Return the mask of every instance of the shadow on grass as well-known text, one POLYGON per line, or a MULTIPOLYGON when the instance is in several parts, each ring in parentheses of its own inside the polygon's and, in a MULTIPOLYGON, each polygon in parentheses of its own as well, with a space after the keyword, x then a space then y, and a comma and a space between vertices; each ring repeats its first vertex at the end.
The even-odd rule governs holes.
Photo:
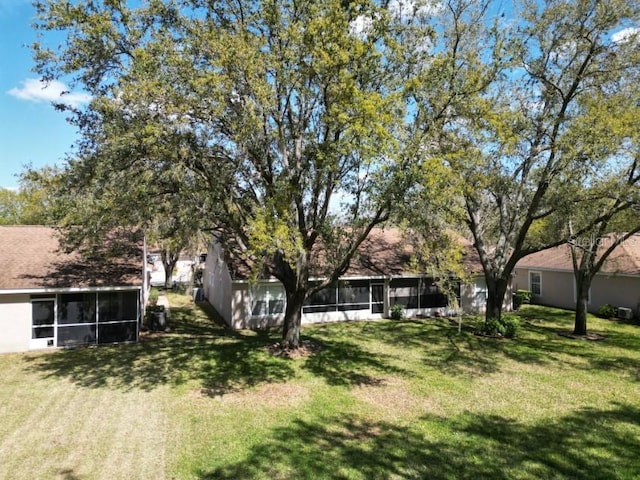
POLYGON ((266 382, 282 382, 294 376, 294 370, 286 360, 270 356, 265 347, 276 339, 268 333, 234 332, 221 325, 215 315, 205 304, 199 304, 195 307, 172 308, 170 321, 171 333, 154 334, 136 344, 105 346, 59 351, 27 358, 30 369, 35 370, 48 377, 68 378, 80 386, 96 388, 107 387, 127 390, 134 389, 151 390, 163 385, 177 386, 195 380, 208 394, 215 395, 266 382))
MULTIPOLYGON (((493 354, 492 347, 473 335, 475 327, 465 324, 461 333, 459 333, 457 324, 445 318, 430 319, 374 322, 362 323, 361 326, 355 325, 351 327, 351 335, 366 341, 382 343, 389 349, 396 352, 396 364, 402 364, 404 356, 410 351, 417 354, 422 358, 421 365, 452 375, 465 375, 472 376, 482 373, 490 373, 499 369, 501 359, 493 354)), ((415 369, 411 374, 416 375, 415 369)))
POLYGON ((527 321, 523 327, 528 334, 514 342, 512 348, 504 350, 507 356, 518 361, 544 364, 551 362, 568 362, 579 368, 620 373, 640 381, 640 331, 631 325, 590 317, 590 329, 603 333, 606 339, 600 343, 581 339, 571 339, 557 335, 560 329, 569 330, 573 328, 573 311, 535 306, 531 306, 518 313, 527 321), (578 362, 582 362, 581 368, 578 362))
POLYGON ((317 376, 324 378, 329 385, 345 385, 349 386, 364 385, 377 385, 383 383, 383 377, 387 375, 408 375, 408 371, 393 364, 393 358, 388 355, 370 352, 355 343, 338 339, 325 340, 312 336, 305 336, 310 340, 320 345, 321 349, 313 355, 305 359, 304 368, 317 376))
POLYGON ((266 442, 251 449, 246 458, 236 463, 197 473, 200 479, 307 478, 354 478, 373 479, 396 478, 464 479, 489 478, 493 479, 528 478, 631 479, 640 471, 640 458, 637 454, 640 444, 640 410, 634 406, 618 404, 607 410, 582 409, 563 417, 530 425, 516 422, 504 417, 466 413, 453 419, 433 416, 425 417, 410 426, 401 426, 386 422, 374 422, 338 416, 309 421, 298 419, 291 425, 274 429, 266 442), (450 432, 433 436, 429 432, 450 432))
MULTIPOLYGON (((543 366, 565 364, 573 368, 619 373, 640 381, 640 336, 634 327, 612 323, 596 326, 608 328, 606 342, 591 342, 560 337, 557 332, 572 321, 568 311, 536 307, 521 310, 523 320, 519 336, 514 339, 500 339, 480 337, 473 334, 481 320, 466 318, 459 333, 457 323, 444 318, 396 321, 349 323, 320 327, 313 330, 313 336, 321 339, 330 347, 328 351, 309 360, 308 366, 311 371, 324 376, 333 384, 358 384, 358 376, 368 370, 389 373, 406 373, 402 360, 404 355, 422 357, 421 365, 448 375, 472 377, 499 371, 506 361, 543 366), (371 357, 365 352, 375 343, 385 345, 385 354, 377 353, 371 357)), ((413 375, 420 374, 414 367, 413 375)))

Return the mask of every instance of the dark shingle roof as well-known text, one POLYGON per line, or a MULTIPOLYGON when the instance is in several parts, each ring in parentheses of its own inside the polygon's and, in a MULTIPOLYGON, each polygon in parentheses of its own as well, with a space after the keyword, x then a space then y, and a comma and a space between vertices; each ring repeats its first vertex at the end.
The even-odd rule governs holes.
MULTIPOLYGON (((342 277, 369 277, 415 275, 421 273, 416 271, 416 265, 412 265, 412 259, 415 253, 415 248, 405 236, 400 228, 390 227, 374 228, 366 239, 359 247, 347 271, 342 277)), ((464 250, 464 255, 462 260, 465 270, 471 273, 478 273, 483 271, 473 244, 460 236, 459 241, 464 250)), ((312 254, 312 276, 324 277, 322 266, 326 262, 325 257, 326 253, 319 244, 312 254)), ((234 258, 230 258, 230 263, 232 278, 236 280, 244 280, 248 278, 250 273, 248 266, 234 258)))
POLYGON ((10 290, 56 288, 77 288, 131 286, 142 286, 142 249, 137 245, 132 247, 131 251, 118 257, 105 260, 87 260, 77 253, 66 253, 60 250, 59 236, 55 229, 42 226, 0 226, 0 290, 10 290))

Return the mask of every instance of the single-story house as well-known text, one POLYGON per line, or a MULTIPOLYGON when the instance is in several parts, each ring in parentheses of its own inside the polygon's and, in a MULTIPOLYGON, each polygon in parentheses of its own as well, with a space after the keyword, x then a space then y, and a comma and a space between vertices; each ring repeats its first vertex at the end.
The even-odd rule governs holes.
MULTIPOLYGON (((513 282, 514 288, 532 291, 532 302, 545 305, 575 310, 576 294, 576 286, 570 249, 567 244, 532 254, 524 258, 517 264, 513 282)), ((607 304, 631 310, 636 316, 640 311, 640 235, 635 235, 623 242, 614 250, 592 282, 588 302, 588 310, 595 313, 601 305, 607 304)), ((609 246, 613 236, 600 239, 600 248, 604 250, 609 246)))
MULTIPOLYGON (((346 274, 334 284, 314 294, 307 300, 303 309, 302 323, 307 323, 388 318, 392 307, 397 304, 405 305, 405 315, 412 317, 440 316, 454 313, 451 302, 432 275, 416 272, 411 263, 413 249, 403 238, 402 232, 398 228, 373 229, 369 236, 361 245, 346 274)), ((249 270, 230 259, 219 242, 213 240, 208 251, 203 278, 204 297, 209 301, 233 329, 262 328, 281 324, 284 317, 286 297, 283 285, 273 278, 249 282, 249 270)), ((455 293, 460 307, 465 313, 483 313, 485 309, 486 287, 481 267, 471 243, 464 244, 467 253, 464 266, 470 273, 471 280, 464 284, 458 283, 455 293)), ((505 307, 510 308, 510 292, 505 307)))
POLYGON ((66 253, 60 249, 58 233, 54 228, 39 226, 0 226, 0 352, 18 352, 59 347, 137 341, 144 306, 147 296, 147 276, 143 242, 118 244, 129 246, 116 257, 87 259, 77 253, 66 253))

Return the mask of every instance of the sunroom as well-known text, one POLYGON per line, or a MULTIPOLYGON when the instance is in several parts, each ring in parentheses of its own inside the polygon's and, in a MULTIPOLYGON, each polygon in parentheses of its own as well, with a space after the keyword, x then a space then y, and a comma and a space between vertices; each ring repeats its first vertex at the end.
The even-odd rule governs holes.
MULTIPOLYGON (((91 257, 74 252, 66 252, 60 248, 60 237, 55 229, 42 226, 0 226, 0 265, 4 266, 0 280, 0 352, 19 352, 37 349, 134 342, 138 339, 139 327, 148 287, 143 241, 134 235, 112 236, 119 241, 117 255, 105 255, 97 249, 91 257)), ((104 249, 110 246, 106 240, 104 249)))
POLYGON ((140 321, 140 290, 123 290, 121 291, 102 291, 31 295, 32 326, 30 348, 34 349, 52 347, 68 347, 114 343, 135 342, 138 337, 138 328, 140 321))

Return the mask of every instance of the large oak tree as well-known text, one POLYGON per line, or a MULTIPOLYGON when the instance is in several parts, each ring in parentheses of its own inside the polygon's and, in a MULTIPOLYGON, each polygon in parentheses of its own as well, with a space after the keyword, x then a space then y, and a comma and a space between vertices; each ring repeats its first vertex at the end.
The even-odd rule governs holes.
POLYGON ((284 284, 287 302, 283 335, 283 343, 294 348, 299 342, 302 305, 309 294, 335 281, 348 267, 359 246, 374 226, 387 219, 408 178, 403 168, 409 159, 403 92, 415 66, 406 64, 405 44, 416 50, 416 32, 426 36, 432 32, 411 22, 431 11, 407 3, 409 10, 394 1, 387 6, 365 1, 224 1, 148 2, 134 8, 120 1, 82 1, 50 0, 38 4, 38 27, 42 33, 60 29, 67 37, 62 46, 50 48, 44 42, 34 45, 39 72, 48 79, 69 75, 94 97, 88 110, 70 112, 83 136, 69 172, 79 190, 89 191, 100 211, 121 211, 123 219, 146 201, 156 201, 161 190, 147 187, 149 181, 161 181, 166 175, 177 181, 178 191, 202 218, 202 227, 215 232, 218 239, 259 274, 273 275, 284 284), (309 282, 311 272, 326 279, 318 284, 309 282), (322 262, 317 258, 320 245, 323 251, 322 262))

